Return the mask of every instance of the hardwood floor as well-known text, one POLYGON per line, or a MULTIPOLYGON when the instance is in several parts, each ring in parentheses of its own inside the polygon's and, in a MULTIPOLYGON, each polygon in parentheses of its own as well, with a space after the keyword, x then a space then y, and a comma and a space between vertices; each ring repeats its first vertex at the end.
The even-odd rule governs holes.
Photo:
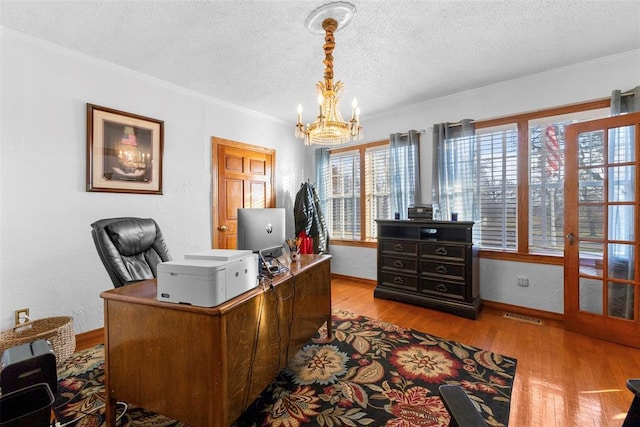
POLYGON ((332 284, 332 304, 335 309, 341 309, 389 322, 513 357, 518 360, 513 390, 509 425, 516 427, 621 426, 633 396, 626 386, 627 378, 640 377, 640 350, 595 339, 565 331, 560 321, 543 319, 543 326, 502 317, 503 311, 486 307, 481 310, 478 320, 471 320, 448 314, 398 302, 373 298, 374 285, 342 279, 333 279, 332 284))
MULTIPOLYGON (((544 319, 542 326, 504 318, 501 310, 484 307, 476 321, 445 313, 393 301, 373 298, 374 285, 340 278, 332 280, 332 303, 333 307, 389 322, 513 357, 518 360, 511 405, 510 427, 590 427, 621 426, 633 396, 625 385, 627 378, 640 377, 640 350, 595 339, 565 331, 560 321, 544 319)), ((102 342, 101 330, 85 333, 77 343, 77 350, 102 342)))

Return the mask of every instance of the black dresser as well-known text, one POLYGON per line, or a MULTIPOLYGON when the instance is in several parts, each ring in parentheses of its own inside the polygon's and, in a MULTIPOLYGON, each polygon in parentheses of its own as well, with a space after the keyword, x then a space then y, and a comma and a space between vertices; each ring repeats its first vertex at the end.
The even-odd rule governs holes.
POLYGON ((479 296, 478 261, 478 249, 473 245, 472 236, 473 222, 460 222, 417 220, 377 220, 378 242, 378 283, 373 295, 378 298, 392 299, 453 313, 467 318, 476 319, 481 303, 479 296))

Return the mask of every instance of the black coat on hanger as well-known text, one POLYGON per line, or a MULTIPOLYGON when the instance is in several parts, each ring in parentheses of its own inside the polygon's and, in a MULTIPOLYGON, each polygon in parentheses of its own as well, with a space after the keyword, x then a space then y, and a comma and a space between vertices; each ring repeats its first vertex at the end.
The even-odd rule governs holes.
POLYGON ((325 220, 322 211, 317 193, 313 185, 307 181, 301 185, 300 189, 296 195, 294 207, 295 232, 298 237, 301 231, 313 239, 313 245, 314 253, 328 253, 329 249, 329 235, 325 220))

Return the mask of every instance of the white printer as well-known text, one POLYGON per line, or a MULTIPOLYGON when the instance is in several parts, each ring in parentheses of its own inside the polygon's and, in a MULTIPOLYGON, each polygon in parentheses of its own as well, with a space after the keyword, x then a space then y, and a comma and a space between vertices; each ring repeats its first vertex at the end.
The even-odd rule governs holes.
POLYGON ((163 262, 157 265, 157 299, 160 301, 189 304, 196 306, 213 307, 218 305, 256 287, 258 283, 257 255, 248 250, 235 250, 214 249, 187 254, 184 260, 163 262))

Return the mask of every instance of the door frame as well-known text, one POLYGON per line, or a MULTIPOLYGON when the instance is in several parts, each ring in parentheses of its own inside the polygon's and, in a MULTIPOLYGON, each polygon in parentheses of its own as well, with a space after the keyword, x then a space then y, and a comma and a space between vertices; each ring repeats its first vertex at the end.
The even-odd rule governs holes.
POLYGON ((218 247, 219 232, 218 227, 220 226, 217 201, 219 200, 218 187, 219 183, 218 156, 218 146, 224 146, 266 154, 271 156, 272 162, 271 166, 272 170, 270 184, 270 196, 268 202, 269 207, 275 206, 276 199, 275 194, 275 178, 276 150, 271 148, 263 147, 218 137, 212 135, 211 140, 211 157, 212 161, 211 168, 212 189, 211 194, 211 222, 212 226, 211 231, 211 247, 215 249, 218 247))

